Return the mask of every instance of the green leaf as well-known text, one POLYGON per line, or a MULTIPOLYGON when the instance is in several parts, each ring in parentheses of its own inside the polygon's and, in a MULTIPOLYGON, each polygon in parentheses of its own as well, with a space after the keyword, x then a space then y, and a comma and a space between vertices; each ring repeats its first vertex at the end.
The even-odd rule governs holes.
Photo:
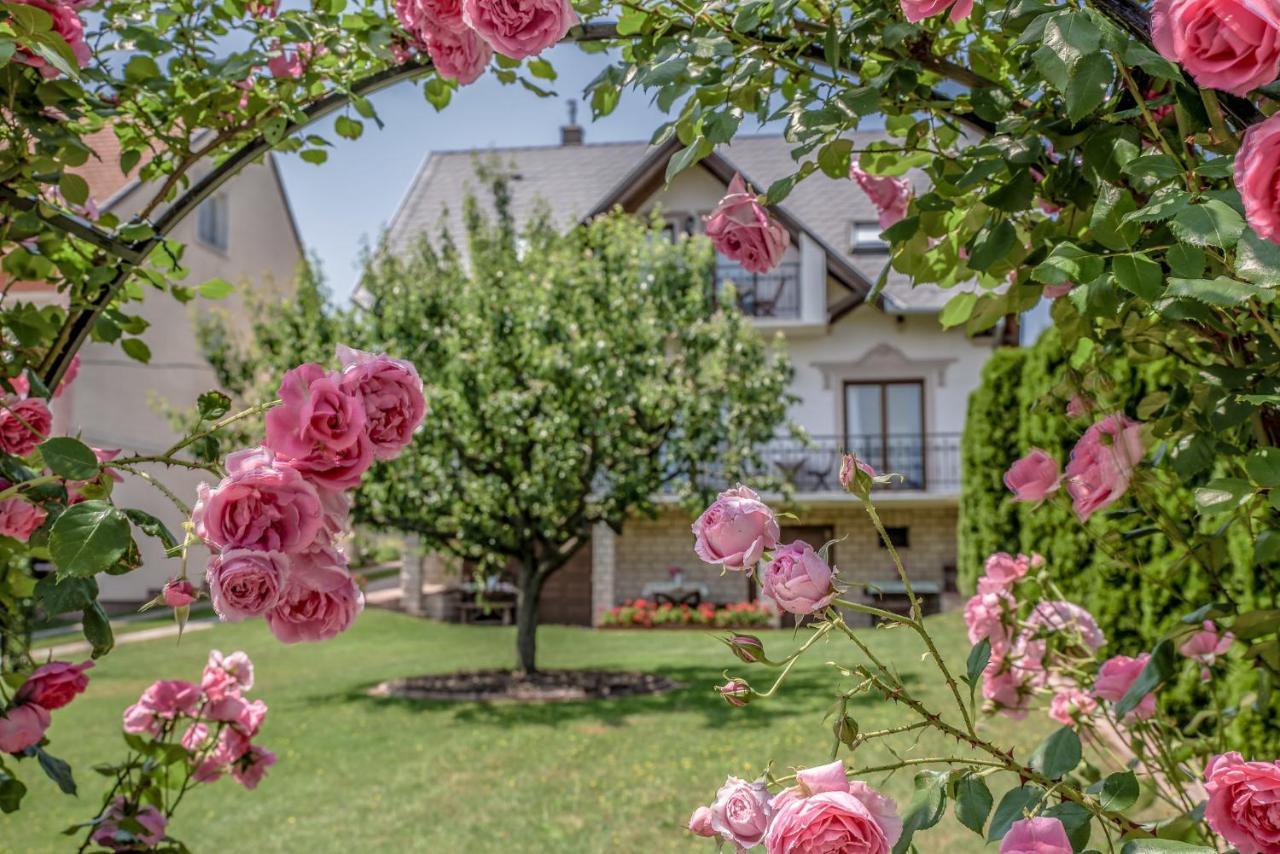
POLYGON ((1232 511, 1242 505, 1254 495, 1255 487, 1246 480, 1235 478, 1215 478, 1203 487, 1197 488, 1194 492, 1195 503, 1202 514, 1214 514, 1232 511))
POLYGON ((1121 854, 1170 854, 1175 851, 1181 854, 1192 854, 1192 852, 1200 852, 1204 854, 1211 854, 1215 849, 1184 842, 1173 840, 1153 838, 1149 839, 1131 840, 1124 844, 1121 850, 1121 854))
POLYGON ((980 642, 972 647, 967 658, 966 669, 967 673, 966 680, 969 685, 971 700, 982 675, 990 660, 992 651, 989 639, 983 638, 980 642))
POLYGON ((922 771, 915 776, 915 790, 903 816, 903 832, 893 850, 893 854, 903 854, 910 847, 913 835, 918 831, 933 827, 941 818, 945 810, 947 774, 931 771, 922 771))
POLYGON ((1210 305, 1230 307, 1243 305, 1256 298, 1263 302, 1271 302, 1274 292, 1256 285, 1240 282, 1220 276, 1213 279, 1200 279, 1170 278, 1164 296, 1171 298, 1190 299, 1210 305))
POLYGON ((1170 249, 1166 259, 1173 274, 1185 278, 1200 278, 1204 273, 1206 266, 1206 257, 1204 252, 1197 248, 1183 244, 1179 244, 1170 249))
POLYGON ((711 153, 713 147, 710 142, 705 139, 700 138, 690 145, 673 155, 667 165, 665 180, 669 182, 678 174, 701 160, 711 153))
POLYGON ((1091 832, 1092 813, 1080 805, 1070 801, 1062 801, 1043 810, 1041 814, 1047 817, 1056 818, 1061 822, 1071 844, 1073 851, 1084 851, 1088 843, 1091 832))
POLYGON ((851 164, 852 140, 842 138, 833 141, 825 145, 819 150, 817 159, 819 167, 825 174, 836 179, 844 179, 849 176, 851 164))
POLYGON ((47 776, 56 783, 61 791, 65 794, 75 796, 77 791, 71 769, 68 763, 47 753, 43 748, 36 747, 36 755, 40 766, 47 776))
POLYGON ((151 356, 151 351, 147 344, 140 338, 131 338, 121 341, 121 347, 126 354, 131 358, 145 364, 150 362, 151 356))
POLYGON ((1176 160, 1165 154, 1147 154, 1139 157, 1125 165, 1121 171, 1126 175, 1135 179, 1150 179, 1158 182, 1171 180, 1180 177, 1183 172, 1176 160))
POLYGON ((1013 823, 1024 818, 1024 814, 1033 808, 1039 802, 1044 790, 1032 785, 1024 785, 1017 788, 1009 790, 1001 799, 992 818, 987 837, 990 842, 1002 839, 1008 832, 1013 823))
POLYGON ((93 450, 88 446, 76 439, 69 437, 56 437, 47 440, 38 446, 45 464, 53 474, 71 480, 90 480, 96 477, 100 470, 100 464, 93 450))
POLYGON ((1118 718, 1122 718, 1138 706, 1145 696, 1154 691, 1175 673, 1175 655, 1172 643, 1167 640, 1162 640, 1154 648, 1146 665, 1118 703, 1116 704, 1115 713, 1118 718))
POLYGON ((66 172, 59 178, 59 190, 66 201, 72 205, 81 206, 85 204, 89 196, 89 187, 84 178, 74 173, 66 172))
POLYGON ((226 280, 221 278, 214 278, 200 284, 196 289, 199 294, 206 299, 217 300, 223 299, 231 295, 234 291, 234 286, 226 280))
POLYGON ((1251 229, 1246 229, 1238 242, 1235 268, 1238 277, 1252 283, 1268 287, 1280 287, 1280 246, 1260 237, 1251 229))
POLYGON ((1102 274, 1105 262, 1096 254, 1088 252, 1069 242, 1064 242, 1055 245, 1047 258, 1032 270, 1032 280, 1044 284, 1084 283, 1092 281, 1102 274))
POLYGON ((1017 171, 1007 183, 1003 184, 982 198, 983 203, 993 208, 1008 212, 1021 211, 1029 206, 1034 195, 1035 182, 1029 170, 1024 169, 1017 171))
POLYGON ((1239 640, 1248 641, 1270 634, 1280 628, 1280 609, 1262 609, 1243 613, 1232 622, 1231 630, 1239 640))
POLYGON ((25 785, 19 780, 0 770, 0 811, 7 813, 12 813, 18 810, 27 790, 25 785))
POLYGON ((967 263, 970 268, 980 271, 987 271, 999 262, 1007 260, 1010 252, 1017 243, 1017 235, 1014 227, 1007 219, 1003 219, 993 225, 986 226, 974 235, 968 246, 969 255, 967 263))
POLYGON ((1069 80, 1065 92, 1068 117, 1071 121, 1076 122, 1091 114, 1101 106, 1115 77, 1115 69, 1108 55, 1102 51, 1085 55, 1069 72, 1069 80))
POLYGON ((1280 448, 1270 447, 1255 449, 1245 460, 1244 465, 1246 471, 1253 482, 1263 487, 1275 487, 1280 486, 1280 448))
POLYGON ((89 577, 114 565, 125 553, 131 542, 129 524, 125 516, 115 507, 105 501, 86 501, 70 507, 60 515, 51 528, 49 539, 50 554, 60 577, 89 577))
POLYGON ((537 57, 528 61, 527 66, 531 74, 537 78, 553 81, 557 78, 557 74, 551 63, 547 60, 541 57, 537 57))
POLYGON ((362 122, 345 115, 339 115, 335 121, 334 131, 343 138, 356 140, 362 135, 364 127, 362 122))
POLYGON ((197 400, 197 407, 200 418, 204 421, 214 421, 223 417, 229 411, 232 401, 227 395, 219 391, 212 390, 202 393, 197 400))
POLYGON ((161 520, 149 513, 135 508, 128 508, 123 511, 129 520, 147 535, 158 538, 167 551, 176 548, 178 544, 173 534, 161 520))
POLYGON ((1071 727, 1063 726, 1051 734, 1043 741, 1032 755, 1030 761, 1031 766, 1052 779, 1060 778, 1077 767, 1082 759, 1082 747, 1078 736, 1071 727))
POLYGON ((1117 284, 1134 295, 1152 303, 1163 294, 1163 272, 1159 264, 1142 253, 1116 256, 1112 262, 1112 272, 1117 284))
POLYGON ((985 824, 993 804, 993 798, 985 782, 981 777, 967 773, 956 782, 954 800, 954 813, 957 820, 965 827, 982 836, 985 824))
POLYGON ((92 658, 97 659, 109 653, 114 645, 113 631, 110 625, 109 619, 99 603, 96 602, 82 612, 82 629, 85 637, 92 647, 92 658))
POLYGON ((1140 792, 1138 780, 1132 771, 1127 770, 1111 774, 1102 781, 1099 802, 1105 810, 1112 812, 1122 812, 1128 809, 1136 802, 1140 792))
POLYGON ((1254 543, 1254 559, 1256 563, 1266 565, 1280 562, 1280 530, 1273 528, 1268 528, 1259 532, 1254 543))
POLYGON ((1183 77, 1181 68, 1150 49, 1140 41, 1130 40, 1126 45, 1123 61, 1128 66, 1141 68, 1149 74, 1163 79, 1181 81, 1183 77))
POLYGON ((124 72, 125 80, 131 83, 140 84, 161 76, 160 68, 152 57, 144 53, 138 53, 133 55, 125 65, 124 72))
POLYGON ((939 315, 939 322, 943 328, 950 328, 966 323, 971 315, 978 301, 978 294, 970 292, 961 292, 952 297, 943 308, 939 315))
POLYGON ((59 578, 52 573, 40 579, 35 585, 34 596, 48 615, 53 616, 72 611, 79 611, 89 607, 95 602, 98 594, 98 585, 93 578, 59 578))
POLYGON ((1095 239, 1106 248, 1119 251, 1131 248, 1140 233, 1140 226, 1134 223, 1125 221, 1126 216, 1135 211, 1136 206, 1129 192, 1113 185, 1107 184, 1101 188, 1090 217, 1090 229, 1095 239))
POLYGON ((1234 247, 1242 235, 1245 227, 1244 220, 1237 211, 1218 199, 1209 199, 1203 203, 1186 207, 1175 215, 1169 227, 1179 240, 1197 246, 1210 246, 1226 249, 1234 247))

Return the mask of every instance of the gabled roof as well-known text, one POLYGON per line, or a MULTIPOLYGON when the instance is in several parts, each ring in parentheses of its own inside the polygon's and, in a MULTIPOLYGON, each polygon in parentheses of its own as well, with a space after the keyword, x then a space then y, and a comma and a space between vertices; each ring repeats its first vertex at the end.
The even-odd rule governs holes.
MULTIPOLYGON (((388 241, 393 252, 402 250, 421 233, 436 234, 443 228, 456 237, 465 233, 461 203, 468 191, 479 192, 481 183, 476 177, 476 164, 491 158, 516 176, 512 189, 512 212, 518 223, 524 221, 540 206, 546 206, 554 223, 565 228, 617 204, 632 211, 664 184, 666 159, 680 146, 670 142, 656 148, 643 142, 480 149, 428 153, 389 226, 388 241)), ((876 223, 878 215, 870 200, 852 181, 831 179, 819 173, 799 183, 775 213, 793 235, 805 231, 827 250, 829 273, 848 290, 848 296, 828 306, 833 320, 860 304, 869 288, 881 275, 888 257, 883 254, 856 254, 849 251, 851 225, 856 222, 876 223)), ((736 170, 761 193, 774 181, 795 172, 790 145, 779 135, 739 136, 693 168, 704 168, 725 184, 736 170)), ((913 286, 905 276, 891 271, 882 294, 885 309, 897 312, 938 311, 951 294, 933 286, 913 286)), ((855 148, 886 137, 881 131, 857 134, 855 148)))

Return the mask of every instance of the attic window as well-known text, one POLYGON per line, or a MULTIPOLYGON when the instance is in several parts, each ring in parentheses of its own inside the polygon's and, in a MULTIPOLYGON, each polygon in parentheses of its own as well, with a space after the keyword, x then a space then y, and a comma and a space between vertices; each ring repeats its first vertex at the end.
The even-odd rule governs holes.
POLYGON ((881 238, 882 229, 878 222, 872 221, 855 221, 850 224, 850 253, 883 253, 888 251, 889 243, 881 238))
POLYGON ((208 198, 200 206, 197 212, 196 235, 200 243, 224 253, 228 247, 229 223, 229 205, 226 195, 219 194, 208 198))

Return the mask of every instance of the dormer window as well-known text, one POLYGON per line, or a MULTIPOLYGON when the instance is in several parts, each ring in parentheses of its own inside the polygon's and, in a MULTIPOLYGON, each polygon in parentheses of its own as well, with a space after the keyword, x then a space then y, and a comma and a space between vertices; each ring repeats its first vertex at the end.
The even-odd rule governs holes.
POLYGON ((879 223, 875 221, 855 221, 850 224, 850 253, 867 253, 882 254, 889 252, 889 243, 881 238, 882 229, 879 223))
POLYGON ((225 252, 228 247, 229 225, 229 206, 227 197, 221 194, 208 197, 199 207, 197 212, 196 235, 199 242, 220 252, 225 252))

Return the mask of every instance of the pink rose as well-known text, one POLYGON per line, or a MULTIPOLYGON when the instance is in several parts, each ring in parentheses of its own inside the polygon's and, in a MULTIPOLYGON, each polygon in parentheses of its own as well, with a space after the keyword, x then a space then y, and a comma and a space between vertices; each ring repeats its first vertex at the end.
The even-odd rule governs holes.
POLYGON ((1058 488, 1060 474, 1058 462, 1044 450, 1034 447, 1027 455, 1014 462, 1004 476, 1004 483, 1014 494, 1015 500, 1026 502, 1040 502, 1058 488))
POLYGON ((27 542, 32 534, 43 524, 47 517, 47 512, 41 507, 20 498, 11 498, 0 501, 0 535, 12 538, 22 542, 27 542))
POLYGON ((1010 626, 1013 612, 1018 608, 1015 599, 1005 590, 995 592, 979 593, 970 598, 964 608, 964 618, 968 631, 968 637, 971 644, 979 644, 983 638, 988 640, 994 653, 1008 648, 1011 638, 1010 626))
POLYGON ((900 839, 903 825, 894 802, 860 781, 846 782, 843 764, 837 761, 827 765, 797 772, 798 785, 779 794, 772 802, 775 812, 764 841, 768 854, 802 854, 825 851, 846 851, 861 854, 887 854, 900 839))
POLYGON ((165 604, 172 608, 186 607, 196 601, 198 596, 195 588, 188 579, 172 579, 165 584, 161 594, 165 604))
POLYGON ((208 704, 204 711, 204 716, 209 720, 232 724, 246 739, 251 738, 257 734, 268 710, 266 703, 261 700, 249 701, 236 694, 226 694, 220 699, 208 704))
POLYGON ((41 666, 32 672, 16 693, 15 698, 16 703, 34 703, 48 710, 55 710, 66 706, 78 695, 87 690, 88 678, 84 672, 94 666, 93 661, 85 661, 79 664, 72 664, 64 662, 51 662, 41 666))
POLYGON ((167 820, 163 813, 155 807, 148 805, 139 807, 127 804, 123 796, 117 796, 99 819, 91 835, 93 842, 106 848, 118 851, 133 851, 156 848, 164 839, 167 820), (130 818, 142 828, 142 832, 125 830, 119 827, 119 821, 130 818))
POLYGON ((1280 762, 1246 762, 1238 752, 1230 752, 1210 758, 1204 773, 1205 789, 1209 796, 1204 817, 1209 826, 1242 854, 1273 854, 1280 849, 1280 813, 1276 810, 1280 799, 1280 762))
POLYGON ((234 682, 238 690, 247 690, 253 687, 254 681, 254 667, 246 652, 239 651, 226 655, 215 649, 210 651, 204 673, 208 674, 212 671, 216 671, 234 682))
POLYGON ((869 477, 873 478, 877 476, 875 469, 865 462, 857 458, 852 454, 845 454, 842 458, 838 478, 840 485, 847 491, 851 491, 851 486, 854 482, 854 469, 860 470, 869 477))
POLYGON ((1212 677, 1209 668, 1214 665, 1217 659, 1228 651, 1235 639, 1232 632, 1219 633, 1215 624, 1210 619, 1202 623, 1202 629, 1192 634, 1178 649, 1181 654, 1203 665, 1202 680, 1207 681, 1212 677))
MULTIPOLYGON (((886 229, 903 219, 907 213, 911 190, 910 184, 905 178, 888 176, 874 176, 867 174, 856 161, 850 168, 850 177, 868 197, 879 213, 879 223, 882 229, 886 229)), ((934 14, 944 10, 952 1, 933 0, 920 5, 938 7, 934 14)), ((957 7, 966 4, 971 8, 973 0, 958 0, 957 7)))
POLYGON ((158 735, 164 721, 175 719, 179 715, 193 716, 200 702, 202 693, 197 685, 181 680, 159 680, 147 688, 140 697, 138 702, 125 710, 123 718, 125 732, 137 734, 144 733, 158 735))
POLYGON ((206 580, 214 608, 223 621, 233 622, 264 614, 277 605, 285 588, 290 566, 288 557, 279 551, 258 551, 250 549, 231 549, 211 558, 206 571, 206 580))
MULTIPOLYGON (((1150 657, 1150 653, 1143 653, 1135 658, 1122 655, 1114 656, 1103 663, 1095 678, 1093 692, 1095 697, 1117 703, 1122 699, 1144 669, 1150 657)), ((1154 693, 1147 693, 1126 718, 1148 719, 1155 714, 1157 705, 1154 693)))
MULTIPOLYGON (((67 43, 79 67, 85 66, 91 58, 91 51, 85 40, 83 22, 75 11, 75 4, 45 0, 14 0, 14 2, 34 7, 47 13, 52 19, 52 31, 67 43)), ((20 50, 14 56, 14 60, 38 69, 45 78, 55 77, 59 72, 44 59, 25 50, 20 50)))
POLYGON ((543 50, 557 43, 580 20, 568 0, 463 0, 463 17, 466 24, 473 29, 497 52, 511 59, 521 59, 537 55, 543 50))
POLYGON ((1039 816, 1014 822, 1004 837, 999 850, 1000 854, 1072 854, 1073 849, 1061 821, 1052 817, 1039 816))
POLYGON ((1082 522, 1087 521, 1093 513, 1110 505, 1124 495, 1135 467, 1142 459, 1143 453, 1140 424, 1121 414, 1114 414, 1098 421, 1089 428, 1073 448, 1066 470, 1067 489, 1072 498, 1075 511, 1082 522))
POLYGON ((1032 567, 1040 567, 1043 563, 1043 558, 1037 554, 1029 557, 1020 553, 1015 557, 1005 552, 997 552, 989 556, 984 563, 984 580, 988 582, 989 589, 1008 589, 1021 580, 1032 567))
POLYGON ((0 450, 15 456, 27 456, 48 436, 52 426, 52 415, 45 401, 38 398, 27 398, 19 401, 10 400, 0 405, 0 450))
POLYGON ((463 0, 396 0, 395 4, 397 16, 404 27, 416 36, 423 37, 426 33, 446 31, 456 33, 467 27, 463 17, 463 0))
POLYGON ((741 849, 753 847, 761 841, 767 829, 772 811, 768 789, 763 780, 750 783, 737 777, 729 776, 717 792, 716 798, 710 807, 712 829, 724 839, 733 843, 741 849))
POLYGON ((740 174, 735 174, 728 186, 726 194, 706 219, 705 233, 719 253, 729 259, 738 262, 745 270, 755 273, 767 273, 779 265, 790 243, 790 233, 768 214, 766 210, 748 190, 740 174))
POLYGON ((206 483, 199 486, 199 497, 192 516, 196 534, 215 549, 234 549, 243 548, 289 552, 304 549, 314 541, 323 523, 322 507, 318 493, 296 470, 279 462, 266 450, 232 454, 226 462, 230 474, 211 490, 206 483))
POLYGON ((1032 690, 1029 683, 1038 674, 1036 661, 1023 662, 1007 651, 994 651, 983 673, 982 695, 994 709, 1014 720, 1020 720, 1025 717, 1028 709, 1028 700, 1032 690))
POLYGON ((488 66, 493 54, 491 46, 481 39, 474 30, 465 28, 457 32, 442 30, 427 33, 425 43, 427 52, 440 75, 445 78, 454 80, 458 85, 468 85, 481 77, 488 66))
MULTIPOLYGON (((384 355, 374 355, 339 345, 337 355, 344 368, 341 381, 344 391, 363 402, 366 431, 376 459, 391 459, 412 442, 413 433, 421 423, 426 412, 423 384, 414 366, 409 362, 390 358, 384 355)), ((471 83, 488 62, 489 50, 481 44, 483 57, 476 75, 466 80, 459 76, 458 83, 471 83)), ((441 66, 442 73, 449 73, 441 66)))
POLYGON ((18 753, 40 742, 50 723, 50 716, 48 710, 41 706, 33 703, 25 703, 11 708, 4 712, 0 712, 0 752, 9 753, 18 753))
MULTIPOLYGON (((80 365, 80 353, 75 353, 69 362, 61 380, 52 395, 54 399, 59 399, 62 395, 76 379, 80 365)), ((93 199, 87 200, 86 214, 92 214, 93 199)), ((96 219, 96 215, 87 217, 89 218, 96 219)), ((81 5, 92 5, 91 3, 81 5)))
POLYGON ((359 485, 362 477, 374 460, 374 448, 368 437, 362 432, 355 443, 342 451, 332 452, 318 450, 305 457, 287 459, 283 463, 296 470, 321 489, 339 490, 352 489, 359 485))
POLYGON ((257 745, 251 745, 231 766, 231 776, 249 791, 255 789, 265 775, 267 769, 276 763, 276 753, 257 745))
POLYGON ((353 446, 365 430, 365 411, 360 399, 344 390, 341 385, 341 377, 318 364, 306 363, 286 372, 277 390, 282 404, 266 412, 266 446, 281 456, 294 459, 310 457, 314 454, 334 455, 353 446))
POLYGON ((1091 695, 1075 687, 1057 691, 1051 701, 1049 712, 1050 717, 1065 726, 1075 726, 1083 720, 1090 718, 1097 711, 1097 703, 1091 695))
POLYGON ((795 541, 778 549, 763 572, 763 593, 776 601, 780 608, 794 614, 809 614, 824 609, 837 595, 832 583, 833 572, 831 567, 817 554, 809 544, 802 541, 795 541))
POLYGON ((966 18, 971 14, 973 6, 973 0, 899 0, 903 12, 908 21, 914 23, 941 14, 951 7, 950 20, 956 22, 966 18))
MULTIPOLYGON (((195 736, 196 746, 192 751, 199 754, 192 776, 197 782, 207 783, 215 781, 230 769, 232 765, 251 749, 250 738, 237 727, 231 726, 222 728, 212 746, 205 740, 209 730, 201 724, 195 736)), ((186 735, 193 735, 190 729, 186 735)))
POLYGON ((299 78, 303 75, 307 61, 315 51, 310 43, 301 43, 292 51, 285 50, 277 40, 272 47, 272 55, 265 65, 272 76, 279 79, 299 78))
POLYGON ((1280 63, 1280 10, 1271 0, 1155 0, 1151 14, 1152 43, 1164 57, 1183 66, 1201 87, 1219 89, 1241 96, 1276 79, 1280 63))
POLYGON ((735 488, 722 492, 691 526, 695 539, 694 551, 703 561, 737 570, 750 569, 760 560, 764 552, 777 547, 780 531, 773 511, 749 488, 740 485, 735 488))
POLYGON ((363 607, 363 597, 354 581, 341 564, 312 557, 303 561, 295 560, 285 589, 278 605, 266 614, 267 625, 280 642, 318 641, 331 638, 347 629, 363 607))
POLYGON ((708 838, 718 836, 712 825, 712 812, 708 806, 699 806, 693 812, 688 823, 688 828, 690 832, 697 836, 708 838))
POLYGON ((1085 609, 1070 602, 1059 600, 1050 600, 1038 603, 1027 619, 1024 632, 1027 636, 1044 634, 1043 629, 1062 637, 1060 643, 1073 646, 1083 646, 1090 654, 1106 644, 1106 638, 1093 616, 1085 609))
POLYGON ((1244 134, 1241 147, 1236 155, 1234 163, 1234 182, 1241 195, 1249 225, 1260 236, 1274 243, 1280 243, 1280 189, 1273 178, 1280 172, 1280 113, 1248 128, 1244 134))

